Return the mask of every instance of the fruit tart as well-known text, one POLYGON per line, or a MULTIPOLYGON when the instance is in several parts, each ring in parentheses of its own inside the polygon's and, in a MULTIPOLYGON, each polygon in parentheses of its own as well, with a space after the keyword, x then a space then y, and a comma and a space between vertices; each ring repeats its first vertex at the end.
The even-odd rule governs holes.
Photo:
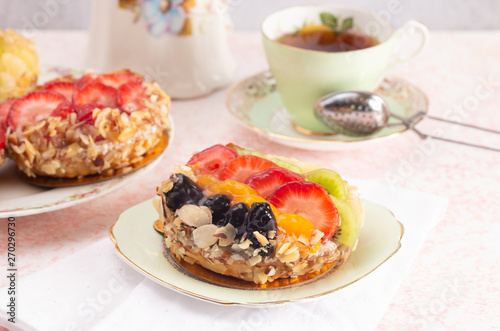
POLYGON ((193 155, 186 165, 175 166, 175 172, 156 189, 159 198, 155 200, 155 206, 159 213, 159 219, 163 226, 165 256, 170 254, 180 261, 199 265, 214 272, 257 284, 264 284, 282 278, 294 278, 319 274, 329 269, 335 270, 345 262, 356 247, 359 230, 363 223, 363 207, 355 188, 347 183, 334 171, 321 168, 313 164, 271 155, 266 155, 230 144, 213 146, 193 155))
POLYGON ((146 81, 143 77, 128 70, 122 70, 114 72, 101 74, 89 73, 78 79, 71 76, 66 76, 47 82, 35 91, 16 99, 7 100, 1 107, 6 116, 7 155, 16 162, 18 169, 28 177, 43 177, 68 179, 96 175, 109 175, 119 170, 123 173, 131 169, 164 140, 169 127, 168 115, 170 104, 170 99, 157 84, 146 81))

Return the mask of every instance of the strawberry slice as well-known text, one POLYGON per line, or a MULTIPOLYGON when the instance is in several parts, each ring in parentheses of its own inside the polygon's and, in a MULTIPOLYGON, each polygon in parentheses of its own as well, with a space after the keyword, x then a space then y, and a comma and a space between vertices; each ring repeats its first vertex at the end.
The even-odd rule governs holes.
POLYGON ((46 82, 44 84, 41 89, 45 89, 45 86, 49 85, 53 83, 60 82, 66 82, 75 83, 78 81, 71 75, 64 75, 66 76, 61 76, 46 82))
POLYGON ((86 104, 97 104, 105 107, 116 108, 116 98, 117 92, 115 88, 111 87, 95 81, 94 81, 87 84, 82 88, 75 91, 73 95, 73 102, 78 106, 82 106, 86 104))
POLYGON ((5 146, 6 137, 5 136, 5 132, 3 128, 1 126, 0 129, 0 165, 2 162, 1 158, 2 150, 5 146))
POLYGON ((70 82, 58 81, 47 84, 45 84, 42 88, 42 89, 51 91, 59 93, 66 97, 67 101, 71 101, 72 99, 73 94, 77 87, 76 83, 70 82))
POLYGON ((269 198, 269 202, 277 208, 280 212, 287 213, 297 214, 305 218, 313 224, 315 228, 323 232, 324 234, 323 240, 327 240, 331 238, 339 226, 339 214, 337 209, 325 188, 316 183, 304 181, 290 182, 279 187, 269 198))
POLYGON ((93 81, 97 78, 98 75, 94 73, 90 73, 83 75, 76 83, 78 87, 78 88, 82 88, 89 83, 93 81))
POLYGON ((142 100, 145 96, 145 89, 141 82, 129 82, 122 85, 118 88, 117 97, 117 102, 119 107, 124 111, 128 113, 140 109, 145 108, 142 100))
POLYGON ((94 125, 94 120, 92 115, 94 108, 99 108, 101 109, 105 107, 95 104, 86 104, 80 107, 79 107, 72 103, 67 101, 60 104, 50 115, 54 117, 59 117, 66 118, 69 114, 73 113, 77 113, 77 123, 82 122, 88 123, 94 125))
POLYGON ((219 144, 208 148, 192 156, 190 160, 187 163, 187 165, 195 165, 199 162, 200 166, 198 170, 198 174, 217 174, 226 164, 228 162, 238 157, 235 151, 225 146, 219 144))
POLYGON ((59 104, 66 101, 65 97, 58 93, 50 91, 40 91, 36 91, 28 94, 18 99, 13 103, 7 116, 7 124, 15 130, 19 124, 23 124, 26 122, 36 123, 49 117, 53 110, 57 108, 59 104))
POLYGON ((53 110, 50 116, 54 117, 58 117, 65 118, 70 114, 74 112, 76 113, 76 106, 72 103, 68 101, 66 101, 59 104, 56 109, 53 110))
POLYGON ((221 180, 232 179, 244 183, 247 178, 252 175, 256 173, 272 167, 278 167, 275 163, 257 156, 251 155, 245 155, 236 158, 227 163, 218 175, 221 180))
POLYGON ((7 128, 7 116, 10 109, 12 105, 16 100, 14 97, 3 102, 0 106, 0 130, 2 127, 5 131, 7 128))
POLYGON ((105 108, 104 106, 96 104, 90 103, 91 104, 86 104, 80 107, 76 107, 75 112, 76 110, 77 116, 77 122, 85 122, 93 125, 94 124, 94 120, 92 115, 95 108, 99 108, 101 109, 105 108))
POLYGON ((303 181, 306 179, 304 177, 296 173, 284 168, 280 167, 272 167, 260 172, 255 173, 246 179, 245 184, 249 186, 255 190, 258 194, 260 196, 264 198, 268 198, 278 187, 289 182, 296 181, 303 181))
POLYGON ((124 84, 131 82, 141 82, 141 78, 137 75, 131 72, 127 71, 120 71, 120 72, 105 74, 101 74, 96 77, 96 81, 106 85, 114 88, 118 88, 124 84))

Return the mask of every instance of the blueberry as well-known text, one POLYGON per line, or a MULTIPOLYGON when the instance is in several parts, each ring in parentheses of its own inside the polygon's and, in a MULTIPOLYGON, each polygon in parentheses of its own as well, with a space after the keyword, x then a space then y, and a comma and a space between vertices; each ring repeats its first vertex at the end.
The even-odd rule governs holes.
POLYGON ((251 246, 256 249, 259 248, 265 248, 265 252, 263 249, 259 254, 265 256, 272 253, 273 249, 272 245, 269 243, 263 246, 258 240, 254 234, 255 230, 261 234, 268 239, 275 239, 275 235, 273 238, 268 238, 269 231, 275 231, 275 234, 277 228, 276 224, 276 220, 269 203, 263 202, 256 202, 252 204, 252 205, 247 215, 246 221, 247 233, 248 238, 252 241, 251 246))
POLYGON ((205 197, 200 187, 188 177, 182 174, 178 173, 172 175, 170 179, 173 183, 173 187, 169 192, 165 193, 165 198, 167 207, 173 211, 175 211, 183 206, 187 204, 194 204, 198 205, 200 201, 205 197))
POLYGON ((265 202, 256 202, 252 204, 252 205, 248 213, 247 218, 247 227, 250 232, 256 231, 260 232, 266 236, 269 231, 276 231, 276 220, 269 203, 265 202))
POLYGON ((224 219, 221 226, 223 226, 229 223, 235 227, 236 233, 236 238, 240 239, 246 231, 246 226, 245 222, 246 216, 248 212, 248 206, 244 203, 240 202, 232 206, 225 214, 224 219))
POLYGON ((209 208, 212 212, 212 223, 218 226, 224 226, 225 220, 225 214, 230 208, 231 199, 227 195, 223 194, 217 194, 207 198, 204 202, 203 205, 209 208))

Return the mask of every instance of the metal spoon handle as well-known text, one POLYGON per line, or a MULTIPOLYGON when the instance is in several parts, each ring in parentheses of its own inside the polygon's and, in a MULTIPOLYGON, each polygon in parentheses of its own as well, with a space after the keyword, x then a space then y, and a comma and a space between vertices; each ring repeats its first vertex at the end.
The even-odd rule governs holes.
POLYGON ((416 128, 412 127, 411 129, 415 132, 423 139, 430 138, 447 142, 459 144, 464 145, 471 147, 479 148, 488 150, 493 151, 500 152, 500 149, 481 145, 474 144, 462 141, 454 140, 446 138, 436 136, 427 134, 425 134, 416 129, 416 128))
POLYGON ((403 117, 399 115, 395 114, 391 112, 390 116, 395 118, 400 121, 402 122, 400 123, 394 123, 388 125, 390 126, 398 125, 402 124, 408 127, 409 128, 411 128, 417 124, 424 118, 425 118, 426 114, 425 112, 420 111, 410 117, 403 117))
POLYGON ((500 131, 495 130, 477 126, 469 124, 463 123, 457 121, 449 120, 442 118, 426 115, 426 119, 427 118, 439 121, 450 123, 466 127, 468 127, 484 131, 497 134, 500 134, 500 131))
POLYGON ((427 115, 422 112, 420 112, 410 118, 406 119, 399 116, 390 115, 402 121, 402 123, 397 124, 402 124, 407 126, 407 128, 412 130, 419 135, 422 139, 431 138, 442 141, 464 145, 466 146, 484 149, 492 151, 500 152, 500 149, 466 142, 436 136, 423 133, 415 128, 415 124, 422 118, 427 118, 431 119, 473 128, 497 134, 500 134, 500 132, 482 127, 478 127, 474 125, 466 124, 455 121, 445 119, 427 115))

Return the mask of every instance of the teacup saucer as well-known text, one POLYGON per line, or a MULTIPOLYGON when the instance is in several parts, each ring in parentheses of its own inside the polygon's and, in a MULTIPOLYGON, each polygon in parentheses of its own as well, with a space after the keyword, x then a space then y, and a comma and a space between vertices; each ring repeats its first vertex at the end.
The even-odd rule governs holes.
MULTIPOLYGON (((271 140, 281 144, 297 148, 312 150, 341 150, 361 147, 395 137, 407 130, 404 125, 388 127, 370 135, 362 137, 352 137, 341 135, 317 135, 296 130, 297 126, 293 123, 282 102, 276 88, 276 81, 268 70, 245 79, 235 84, 228 93, 226 104, 229 110, 241 124, 265 136, 271 140)), ((393 113, 408 118, 419 112, 427 112, 428 102, 427 98, 423 92, 411 84, 397 77, 386 77, 375 91, 385 99, 393 113)), ((398 123, 396 119, 390 119, 389 123, 398 123)))

